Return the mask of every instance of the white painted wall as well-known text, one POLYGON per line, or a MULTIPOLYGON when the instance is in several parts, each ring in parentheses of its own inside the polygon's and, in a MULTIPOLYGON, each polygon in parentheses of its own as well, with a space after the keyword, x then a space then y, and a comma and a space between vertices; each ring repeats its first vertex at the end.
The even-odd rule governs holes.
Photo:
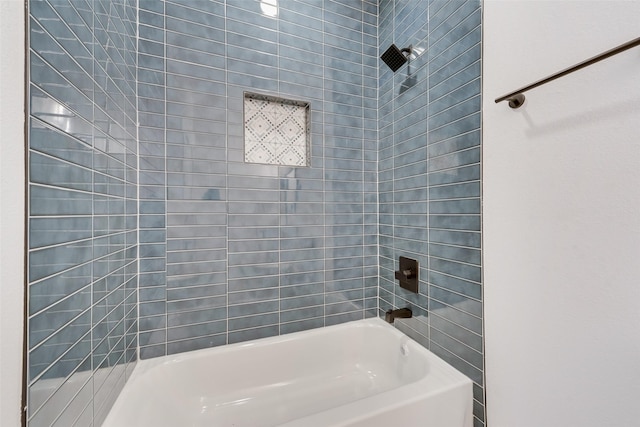
POLYGON ((484 235, 487 401, 489 427, 565 427, 640 426, 636 409, 640 398, 640 46, 528 93, 525 106, 517 111, 492 101, 497 97, 623 43, 640 36, 640 1, 560 1, 484 0, 484 158, 484 235))
POLYGON ((21 383, 22 369, 24 269, 24 92, 24 4, 21 0, 0 0, 0 427, 15 427, 20 425, 21 383))

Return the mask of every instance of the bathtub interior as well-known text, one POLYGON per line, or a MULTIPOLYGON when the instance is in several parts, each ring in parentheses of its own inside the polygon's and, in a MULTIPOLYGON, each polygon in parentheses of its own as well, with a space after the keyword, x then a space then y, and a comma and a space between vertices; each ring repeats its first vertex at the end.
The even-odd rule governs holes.
POLYGON ((140 361, 104 425, 108 427, 127 425, 160 427, 178 425, 207 426, 237 426, 316 425, 334 425, 361 417, 362 413, 379 414, 398 406, 397 397, 404 399, 404 404, 440 394, 444 390, 468 385, 470 395, 472 382, 452 368, 443 370, 442 362, 417 343, 379 319, 370 319, 320 329, 144 361, 140 361), (352 414, 348 407, 354 404, 359 408, 352 414))

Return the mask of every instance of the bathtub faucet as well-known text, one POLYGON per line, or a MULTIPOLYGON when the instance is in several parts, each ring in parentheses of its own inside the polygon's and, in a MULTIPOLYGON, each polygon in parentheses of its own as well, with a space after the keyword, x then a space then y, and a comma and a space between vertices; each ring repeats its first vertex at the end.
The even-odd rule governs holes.
POLYGON ((408 308, 403 308, 394 310, 390 309, 385 312, 385 320, 389 323, 394 323, 395 318, 410 318, 412 317, 412 313, 411 309, 407 307, 408 308))

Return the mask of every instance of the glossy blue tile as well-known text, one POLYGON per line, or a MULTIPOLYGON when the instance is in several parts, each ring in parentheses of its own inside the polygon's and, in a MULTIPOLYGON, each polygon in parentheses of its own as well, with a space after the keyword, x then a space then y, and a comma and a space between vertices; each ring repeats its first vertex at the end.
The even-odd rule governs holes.
POLYGON ((354 310, 356 311, 351 311, 343 313, 338 313, 330 315, 325 316, 325 325, 329 326, 346 322, 360 320, 364 318, 364 314, 362 310, 354 310))
MULTIPOLYGON (((457 242, 473 243, 467 232, 479 235, 479 150, 471 152, 480 140, 456 134, 470 128, 463 121, 452 125, 445 118, 447 109, 459 120, 472 115, 480 82, 470 52, 476 44, 478 6, 405 3, 393 8, 390 2, 380 5, 380 32, 376 30, 378 6, 374 1, 355 5, 335 1, 317 2, 286 0, 279 2, 279 22, 262 14, 258 2, 209 2, 198 5, 184 0, 140 3, 141 44, 136 56, 107 43, 121 40, 134 49, 135 26, 126 20, 136 15, 119 12, 110 19, 104 5, 74 1, 77 10, 58 11, 76 24, 96 25, 96 78, 106 82, 95 87, 96 125, 119 142, 119 134, 135 135, 133 102, 129 101, 129 119, 122 119, 127 88, 121 76, 134 77, 135 64, 110 68, 108 60, 119 65, 133 57, 139 64, 140 190, 135 194, 136 174, 102 162, 95 187, 88 189, 90 210, 97 209, 94 230, 98 236, 123 230, 123 208, 131 217, 137 214, 135 205, 119 200, 140 198, 140 269, 144 272, 164 268, 163 252, 168 251, 169 271, 141 274, 142 299, 155 302, 141 305, 143 358, 227 343, 226 332, 214 325, 225 323, 227 309, 239 333, 228 337, 230 342, 362 318, 377 294, 362 300, 363 274, 376 276, 375 251, 363 251, 364 238, 377 236, 377 164, 390 173, 381 193, 382 231, 388 230, 394 250, 418 254, 420 241, 429 226, 437 231, 467 234, 436 234, 431 248, 436 258, 468 264, 478 249, 458 246, 457 242), (242 165, 241 92, 248 89, 312 100, 312 167, 303 171, 242 165), (452 70, 430 69, 436 83, 419 101, 406 96, 427 88, 423 79, 397 104, 391 102, 398 94, 392 85, 401 84, 399 76, 381 73, 382 103, 383 145, 396 148, 379 156, 375 146, 365 153, 361 150, 377 140, 377 36, 390 41, 392 26, 397 27, 396 38, 425 37, 427 11, 447 23, 431 28, 438 38, 431 45, 443 53, 429 52, 435 64, 451 64, 452 70), (426 110, 433 113, 430 136, 418 137, 426 131, 426 110), (171 326, 161 320, 168 309, 173 314, 171 326), (420 158, 433 157, 434 161, 412 162, 410 153, 420 158), (168 59, 158 43, 166 37, 168 59), (226 266, 218 271, 208 271, 211 263, 226 266), (277 319, 275 313, 284 307, 286 314, 277 319), (219 311, 207 314, 207 306, 219 311)), ((74 136, 91 144, 94 130, 80 119, 74 136)), ((82 163, 82 156, 68 158, 36 148, 40 152, 91 169, 93 160, 82 163)), ((124 141, 121 146, 133 153, 119 162, 136 169, 135 145, 124 141)), ((107 256, 126 241, 106 241, 96 248, 107 256)), ((457 292, 476 292, 461 278, 449 277, 457 292)), ((77 97, 64 104, 84 117, 88 111, 77 97)), ((32 241, 56 244, 61 237, 55 231, 32 241)), ((36 202, 33 213, 51 214, 36 202)), ((46 208, 59 215, 63 208, 55 204, 46 208)), ((86 31, 73 27, 79 41, 86 31)), ((375 248, 376 238, 366 247, 375 248)), ((392 248, 389 260, 397 255, 392 248)))
POLYGON ((202 9, 198 10, 193 8, 193 3, 178 4, 178 2, 171 1, 173 2, 165 2, 165 14, 170 17, 179 19, 183 22, 177 24, 176 29, 182 29, 188 27, 193 23, 201 24, 207 26, 209 22, 221 22, 219 21, 214 21, 225 14, 223 13, 224 5, 216 2, 203 2, 203 6, 210 6, 211 10, 202 9))
POLYGON ((170 342, 166 344, 166 348, 167 354, 173 354, 191 351, 223 345, 228 343, 226 334, 221 334, 217 335, 214 335, 197 338, 193 338, 181 341, 170 342))
POLYGON ((74 367, 89 354, 90 348, 90 343, 87 339, 88 334, 91 329, 91 320, 90 311, 87 310, 85 313, 77 317, 63 328, 56 331, 42 344, 33 349, 29 352, 30 366, 31 368, 29 372, 30 380, 35 379, 38 375, 47 370, 50 378, 65 377, 68 375, 70 366, 67 362, 71 360, 75 361, 74 367), (55 363, 58 358, 63 355, 65 355, 59 363, 55 363))
POLYGON ((323 327, 324 325, 324 317, 318 317, 316 318, 307 319, 295 321, 280 324, 280 335, 284 334, 303 331, 316 328, 323 327))
MULTIPOLYGON (((166 18, 167 37, 174 33, 187 34, 209 40, 224 42, 224 18, 221 16, 209 15, 205 15, 209 24, 203 25, 181 19, 177 19, 172 15, 170 11, 166 18)), ((201 3, 205 6, 212 3, 201 3)))
POLYGON ((49 215, 75 215, 79 214, 92 215, 92 198, 90 193, 78 192, 41 187, 33 184, 30 189, 30 213, 32 216, 49 215))
POLYGON ((482 339, 481 335, 476 334, 458 325, 438 316, 434 316, 429 319, 431 327, 436 329, 448 335, 469 346, 477 351, 481 352, 483 348, 482 339))
POLYGON ((456 230, 481 231, 481 219, 479 214, 477 215, 429 215, 429 227, 436 229, 449 229, 456 230))
POLYGON ((180 327, 172 327, 167 329, 167 341, 173 341, 184 340, 225 333, 227 330, 227 321, 219 320, 217 321, 209 322, 180 327))
POLYGON ((321 290, 318 291, 316 286, 314 289, 317 293, 313 294, 284 298, 280 302, 280 306, 282 311, 291 310, 296 310, 307 307, 320 307, 324 312, 324 296, 321 290))
POLYGON ((54 333, 77 316, 80 315, 91 306, 91 288, 87 286, 54 304, 50 305, 45 310, 41 311, 36 315, 30 318, 29 323, 29 348, 32 348, 54 333))
MULTIPOLYGON (((30 56, 30 69, 32 76, 31 82, 40 88, 44 93, 49 95, 55 99, 64 99, 63 104, 69 107, 74 111, 87 120, 92 121, 94 116, 91 102, 87 95, 64 78, 62 74, 39 56, 33 51, 30 56)), ((34 103, 33 106, 33 115, 40 118, 42 113, 53 113, 54 117, 61 115, 57 110, 51 112, 52 105, 34 103)), ((32 103, 38 96, 38 92, 32 94, 32 103)))
MULTIPOLYGON (((141 23, 139 26, 139 38, 159 42, 164 42, 164 31, 157 26, 146 25, 141 23)), ((142 16, 147 12, 140 10, 141 22, 146 22, 150 24, 152 23, 148 20, 143 21, 142 16)))
MULTIPOLYGON (((124 288, 135 289, 137 268, 136 257, 136 184, 135 108, 136 26, 123 19, 126 8, 129 18, 136 18, 132 7, 104 10, 102 5, 78 1, 34 2, 30 12, 42 27, 32 21, 32 58, 30 115, 43 121, 31 120, 31 148, 45 155, 34 152, 31 157, 30 243, 35 247, 55 245, 32 252, 29 257, 30 281, 41 280, 30 284, 30 309, 39 312, 33 319, 33 338, 38 339, 41 324, 46 324, 52 336, 34 349, 29 357, 30 373, 46 370, 43 377, 67 376, 85 361, 98 363, 94 375, 98 373, 101 360, 111 359, 116 365, 124 361, 124 317, 135 310, 135 298, 127 300, 126 306, 133 306, 125 313, 124 288), (83 293, 83 284, 97 278, 92 287, 97 291, 112 292, 103 299, 91 301, 91 296, 83 293), (113 305, 109 321, 115 326, 109 334, 105 328, 103 309, 106 302, 113 305), (103 338, 114 338, 112 350, 105 349, 103 338), (75 316, 84 305, 87 311, 72 321, 68 316, 75 316), (93 335, 97 339, 94 347, 88 339, 93 335), (125 209, 134 221, 124 218, 125 209), (65 352, 54 364, 47 368, 60 354, 65 352), (86 359, 91 351, 97 356, 86 359), (48 185, 40 188, 35 181, 48 185), (53 359, 42 361, 45 354, 53 359), (77 239, 81 242, 65 243, 77 239), (104 30, 107 21, 110 29, 104 30)), ((99 396, 117 396, 118 385, 102 387, 103 381, 97 383, 101 390, 95 397, 102 402, 95 420, 88 419, 86 424, 97 423, 113 401, 99 396)), ((79 415, 70 404, 62 413, 57 413, 59 423, 72 423, 79 415)), ((94 398, 90 392, 76 395, 77 401, 94 398)), ((42 425, 51 423, 43 417, 42 425)), ((130 357, 123 364, 135 360, 130 357)))
POLYGON ((452 199, 461 198, 465 198, 480 197, 480 182, 471 182, 469 183, 465 183, 446 185, 430 187, 429 192, 429 196, 430 200, 452 199))
MULTIPOLYGON (((428 147, 428 152, 430 157, 435 158, 444 155, 466 150, 468 148, 472 148, 480 145, 479 129, 460 135, 458 135, 443 141, 436 141, 428 147)), ((472 162, 478 158, 473 151, 469 153, 460 153, 460 155, 473 155, 476 157, 469 157, 468 162, 472 162)), ((453 164, 453 166, 459 166, 465 163, 459 163, 457 164, 453 164)), ((475 176, 479 177, 479 174, 475 176)))
MULTIPOLYGON (((416 78, 412 86, 403 89, 404 76, 390 73, 381 63, 378 85, 379 119, 378 180, 380 251, 379 305, 411 303, 428 316, 442 320, 437 324, 448 332, 423 335, 425 345, 435 347, 481 384, 482 355, 476 351, 482 340, 481 333, 470 332, 468 328, 478 328, 474 315, 481 324, 480 217, 480 91, 480 6, 478 2, 402 2, 387 2, 379 5, 378 30, 380 53, 392 42, 401 45, 409 43, 426 51, 412 62, 416 78), (421 295, 416 298, 399 290, 392 279, 397 255, 411 255, 421 259, 421 270, 425 282, 421 284, 421 295), (431 314, 441 312, 448 320, 431 314), (434 285, 430 295, 427 281, 434 285)), ((476 415, 482 415, 482 404, 476 415)))

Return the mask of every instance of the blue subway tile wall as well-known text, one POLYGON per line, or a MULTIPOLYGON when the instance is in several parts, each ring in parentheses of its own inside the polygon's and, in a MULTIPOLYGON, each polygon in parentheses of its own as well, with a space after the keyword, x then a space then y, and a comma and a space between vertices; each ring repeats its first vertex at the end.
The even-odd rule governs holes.
POLYGON ((226 307, 227 301, 227 180, 225 59, 225 2, 209 2, 205 4, 185 2, 165 2, 167 21, 166 29, 167 99, 167 170, 168 199, 167 212, 167 354, 224 344, 223 336, 227 329, 226 307))
POLYGON ((165 142, 167 137, 166 124, 166 65, 164 57, 165 47, 165 28, 166 22, 163 2, 149 1, 139 1, 138 99, 139 141, 139 245, 140 249, 139 258, 140 267, 139 280, 139 336, 140 354, 142 358, 166 354, 167 320, 166 312, 167 284, 166 272, 167 254, 167 189, 166 158, 167 146, 165 142))
POLYGON ((139 101, 140 139, 140 331, 141 358, 147 358, 312 328, 377 315, 377 49, 377 5, 372 1, 346 3, 332 0, 280 0, 276 9, 254 0, 198 1, 169 0, 155 1, 140 1, 139 101), (244 163, 243 104, 245 91, 311 103, 311 153, 310 168, 244 163))
POLYGON ((484 426, 484 397, 481 247, 480 68, 480 0, 366 0, 350 2, 335 0, 280 0, 276 9, 257 0, 30 0, 29 213, 29 425, 100 425, 135 362, 137 345, 142 359, 308 329, 381 314, 388 308, 412 306, 416 321, 397 325, 474 380, 475 426, 484 426), (244 163, 243 102, 245 91, 311 103, 311 166, 295 167, 244 163), (419 294, 406 293, 393 280, 400 255, 420 261, 419 294), (414 47, 410 63, 393 74, 378 57, 391 44, 414 47))
POLYGON ((29 426, 75 426, 100 425, 123 386, 137 359, 137 279, 138 152, 136 118, 136 40, 137 8, 134 1, 32 0, 29 5, 29 125, 28 326, 28 394, 27 417, 29 426))
POLYGON ((474 423, 476 427, 485 425, 484 399, 481 248, 480 68, 481 34, 481 6, 479 0, 412 0, 408 1, 382 0, 379 5, 379 55, 394 42, 399 48, 414 46, 410 62, 394 73, 383 63, 379 62, 379 160, 380 272, 380 315, 387 309, 411 306, 416 320, 398 322, 401 328, 472 379, 474 383, 474 423), (412 294, 399 287, 394 277, 399 255, 414 258, 420 262, 419 294, 412 294))

